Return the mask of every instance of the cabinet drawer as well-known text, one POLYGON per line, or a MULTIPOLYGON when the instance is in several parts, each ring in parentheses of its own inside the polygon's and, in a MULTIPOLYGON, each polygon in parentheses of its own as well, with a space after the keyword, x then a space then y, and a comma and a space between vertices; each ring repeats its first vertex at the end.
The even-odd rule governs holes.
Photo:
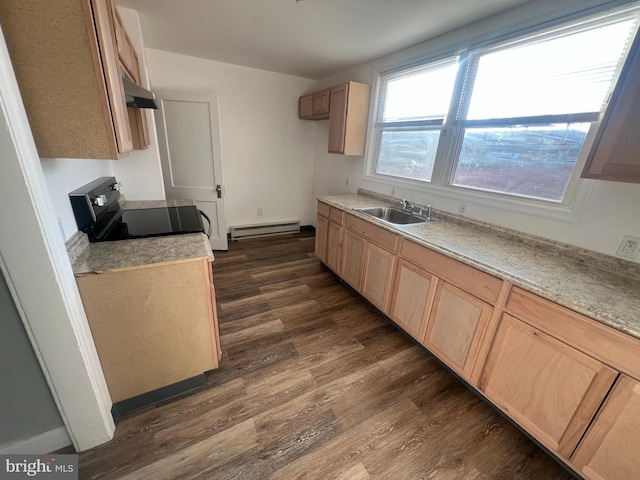
POLYGON ((494 304, 497 299, 503 282, 499 279, 455 260, 449 258, 430 249, 407 240, 403 240, 400 252, 401 256, 416 265, 455 285, 477 297, 494 304))
POLYGON ((640 340, 621 332, 559 305, 516 287, 514 287, 508 300, 506 308, 513 315, 537 327, 569 344, 615 368, 635 378, 640 380, 640 340))
POLYGON ((346 222, 346 228, 372 242, 395 253, 397 249, 398 239, 397 235, 353 216, 354 215, 347 215, 346 222))
POLYGON ((336 208, 332 207, 330 207, 329 214, 329 218, 332 222, 336 223, 341 226, 345 225, 344 224, 344 212, 336 208))
POLYGON ((330 206, 322 202, 318 202, 317 209, 317 214, 328 218, 330 213, 330 206))

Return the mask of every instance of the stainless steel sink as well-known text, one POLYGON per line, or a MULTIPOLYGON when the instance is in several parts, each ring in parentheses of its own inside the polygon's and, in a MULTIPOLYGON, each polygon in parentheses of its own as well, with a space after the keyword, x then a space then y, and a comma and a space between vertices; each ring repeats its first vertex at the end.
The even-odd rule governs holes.
POLYGON ((358 211, 392 224, 401 225, 420 223, 425 223, 427 220, 402 210, 390 207, 372 207, 370 208, 365 208, 355 209, 358 211))

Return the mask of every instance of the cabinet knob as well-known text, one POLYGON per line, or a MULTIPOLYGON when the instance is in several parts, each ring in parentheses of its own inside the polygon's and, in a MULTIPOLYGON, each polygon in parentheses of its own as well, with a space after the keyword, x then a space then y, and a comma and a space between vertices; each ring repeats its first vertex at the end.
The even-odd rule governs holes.
POLYGON ((92 205, 101 207, 105 205, 107 201, 107 196, 105 195, 100 195, 92 199, 91 204, 92 202, 92 205))

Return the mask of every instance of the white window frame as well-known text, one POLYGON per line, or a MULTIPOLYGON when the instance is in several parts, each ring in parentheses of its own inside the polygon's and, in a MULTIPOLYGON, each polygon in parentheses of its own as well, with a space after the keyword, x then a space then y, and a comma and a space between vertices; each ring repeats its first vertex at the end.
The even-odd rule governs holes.
MULTIPOLYGON (((579 222, 585 212, 589 198, 596 184, 593 180, 579 178, 605 113, 606 107, 598 120, 593 121, 585 139, 583 146, 565 193, 563 200, 559 202, 498 192, 494 192, 453 185, 448 183, 457 161, 457 155, 462 141, 461 128, 457 126, 455 121, 458 102, 453 100, 450 111, 445 120, 432 175, 430 182, 383 174, 376 172, 380 129, 376 128, 377 115, 371 115, 369 123, 367 145, 363 176, 364 180, 391 187, 422 194, 430 194, 447 199, 487 206, 499 209, 524 213, 571 222, 579 222)), ((487 42, 483 45, 468 49, 473 52, 468 54, 464 51, 452 52, 432 58, 426 57, 398 63, 376 69, 371 111, 378 112, 380 107, 379 93, 382 80, 385 76, 417 68, 422 65, 436 64, 458 56, 464 63, 469 56, 509 47, 519 43, 525 44, 534 40, 553 36, 563 30, 576 30, 603 17, 603 12, 545 29, 536 34, 514 35, 514 38, 493 43, 487 42)), ((631 6, 607 13, 610 17, 622 15, 640 7, 638 3, 631 6)), ((462 87, 462 75, 458 75, 453 93, 453 98, 460 98, 462 87)), ((618 81, 623 62, 622 61, 612 81, 612 90, 618 81)), ((640 19, 640 9, 634 13, 640 19)), ((461 62, 461 70, 467 67, 461 62)))

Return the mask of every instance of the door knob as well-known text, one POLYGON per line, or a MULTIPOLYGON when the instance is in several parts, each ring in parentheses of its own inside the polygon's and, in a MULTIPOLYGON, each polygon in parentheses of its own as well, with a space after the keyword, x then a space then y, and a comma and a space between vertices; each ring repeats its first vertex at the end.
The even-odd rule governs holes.
POLYGON ((216 190, 218 199, 219 198, 221 198, 222 194, 222 188, 220 184, 216 185, 216 190))

